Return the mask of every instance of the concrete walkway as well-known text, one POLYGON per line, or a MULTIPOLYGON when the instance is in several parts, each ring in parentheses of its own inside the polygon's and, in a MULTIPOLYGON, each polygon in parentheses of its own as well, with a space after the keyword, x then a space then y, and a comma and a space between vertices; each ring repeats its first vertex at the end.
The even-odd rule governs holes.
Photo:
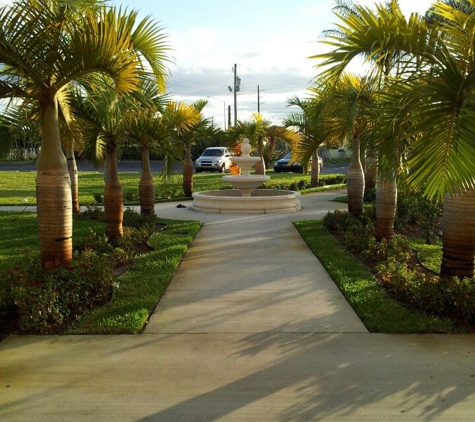
POLYGON ((170 203, 157 206, 158 215, 169 218, 201 220, 204 224, 142 335, 102 336, 13 336, 0 343, 0 421, 351 421, 470 421, 475 419, 475 337, 471 335, 389 335, 369 333, 294 228, 292 221, 321 217, 330 209, 346 207, 328 200, 342 193, 328 193, 302 196, 302 211, 289 214, 252 216, 200 214, 170 203))

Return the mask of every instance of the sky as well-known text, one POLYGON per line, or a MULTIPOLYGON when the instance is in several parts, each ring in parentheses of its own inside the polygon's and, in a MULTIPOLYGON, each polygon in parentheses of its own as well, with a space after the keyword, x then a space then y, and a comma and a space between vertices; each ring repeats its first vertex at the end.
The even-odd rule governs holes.
MULTIPOLYGON (((217 125, 224 128, 228 125, 228 107, 231 106, 231 119, 234 123, 234 94, 228 89, 234 85, 234 66, 241 81, 241 87, 237 95, 237 120, 249 121, 259 109, 264 118, 278 125, 289 113, 297 109, 288 107, 288 100, 293 97, 305 98, 312 80, 318 73, 316 60, 307 57, 329 50, 322 42, 322 31, 335 28, 336 18, 331 11, 335 0, 110 0, 109 4, 137 10, 140 17, 148 16, 162 27, 171 48, 170 57, 173 61, 168 64, 170 75, 166 90, 174 99, 190 104, 199 99, 209 100, 203 112, 217 125)), ((432 4, 432 0, 399 0, 402 11, 407 14, 414 12, 424 13, 432 4)), ((358 5, 372 6, 375 0, 357 0, 358 5)), ((0 0, 0 5, 9 4, 12 0, 0 0)))
MULTIPOLYGON (((293 109, 288 107, 288 99, 297 96, 304 99, 312 79, 317 76, 316 61, 307 57, 329 50, 322 42, 322 31, 334 28, 338 21, 331 10, 334 5, 333 0, 231 0, 227 1, 207 0, 115 0, 111 3, 120 4, 139 11, 141 16, 149 15, 162 26, 172 49, 173 62, 169 66, 171 74, 167 89, 174 99, 191 103, 199 99, 208 99, 208 104, 204 110, 205 116, 212 118, 215 124, 224 128, 228 119, 228 107, 231 106, 231 121, 234 122, 234 94, 227 88, 234 85, 234 65, 241 80, 241 88, 237 95, 237 120, 249 121, 259 108, 264 118, 278 125, 293 109)), ((414 12, 424 13, 431 4, 432 0, 399 0, 402 11, 407 14, 414 12)), ((358 4, 370 6, 375 4, 374 0, 359 0, 358 4)))

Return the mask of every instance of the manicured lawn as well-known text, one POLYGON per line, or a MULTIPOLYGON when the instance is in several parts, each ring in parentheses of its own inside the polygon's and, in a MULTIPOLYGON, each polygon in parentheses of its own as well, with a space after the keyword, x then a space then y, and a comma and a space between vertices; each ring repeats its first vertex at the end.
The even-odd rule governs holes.
MULTIPOLYGON (((36 205, 36 188, 35 184, 36 172, 17 172, 1 171, 0 176, 0 205, 36 205)), ((103 196, 104 184, 102 173, 86 172, 80 172, 78 176, 79 182, 79 201, 81 205, 92 205, 96 203, 96 195, 103 196)), ((156 195, 158 200, 183 199, 182 192, 182 175, 171 176, 168 180, 162 180, 159 175, 155 175, 156 195)), ((232 187, 221 180, 223 174, 215 173, 194 174, 194 191, 200 191, 230 188, 232 187)), ((120 173, 119 176, 123 191, 125 203, 130 205, 138 203, 138 188, 140 175, 136 173, 120 173)), ((266 184, 281 188, 295 188, 290 185, 310 183, 310 175, 275 173, 271 170, 267 174, 271 176, 271 180, 266 184)), ((334 179, 335 175, 321 175, 320 180, 324 181, 334 179)))
MULTIPOLYGON (((106 306, 94 310, 85 315, 67 329, 67 333, 97 334, 104 333, 136 333, 142 330, 161 296, 165 290, 183 256, 200 228, 200 222, 159 220, 166 225, 166 229, 153 234, 147 243, 154 249, 150 252, 137 256, 129 270, 116 279, 112 299, 106 306)), ((39 256, 39 251, 36 213, 0 212, 0 276, 26 255, 30 257, 39 256)), ((93 220, 74 219, 74 227, 73 242, 85 237, 92 231, 102 235, 105 231, 105 223, 93 220)), ((0 329, 3 325, 1 319, 3 314, 0 305, 0 329)))
POLYGON ((393 300, 377 282, 369 269, 357 259, 347 252, 324 227, 321 220, 296 222, 295 225, 303 238, 321 262, 370 332, 396 333, 446 333, 465 332, 466 329, 458 327, 453 321, 411 310, 393 300))

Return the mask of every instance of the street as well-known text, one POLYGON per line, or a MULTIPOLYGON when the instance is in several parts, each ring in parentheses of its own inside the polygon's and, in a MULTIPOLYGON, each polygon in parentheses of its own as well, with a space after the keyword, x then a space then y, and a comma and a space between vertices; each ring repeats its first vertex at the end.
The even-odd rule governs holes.
MULTIPOLYGON (((0 163, 0 171, 18 171, 23 172, 36 171, 36 165, 35 161, 4 161, 0 163)), ((321 174, 346 174, 348 170, 348 164, 344 163, 332 164, 324 163, 324 165, 321 174)), ((140 172, 141 166, 140 161, 132 160, 119 161, 119 172, 123 172, 136 173, 140 172)), ((92 172, 98 171, 103 172, 102 168, 98 170, 91 166, 79 160, 77 162, 78 171, 83 172, 91 171, 92 172)), ((152 173, 159 173, 162 171, 164 163, 158 160, 154 160, 150 162, 152 173)), ((182 167, 180 163, 177 163, 176 168, 176 173, 180 174, 182 171, 182 167)))

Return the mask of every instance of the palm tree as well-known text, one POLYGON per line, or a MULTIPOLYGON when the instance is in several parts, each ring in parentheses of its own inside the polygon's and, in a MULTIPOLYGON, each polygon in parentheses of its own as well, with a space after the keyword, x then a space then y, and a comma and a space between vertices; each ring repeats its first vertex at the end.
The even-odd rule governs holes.
POLYGON ((58 93, 58 109, 60 129, 60 136, 67 163, 70 180, 72 201, 72 209, 75 214, 80 213, 78 177, 77 165, 75 155, 76 149, 81 143, 81 130, 74 117, 74 111, 71 102, 75 99, 75 94, 71 90, 72 86, 65 86, 65 88, 58 93))
POLYGON ((418 135, 416 141, 411 145, 408 166, 411 170, 407 181, 416 189, 422 191, 430 198, 444 199, 443 218, 443 253, 441 271, 441 276, 475 277, 475 245, 473 241, 475 237, 475 181, 473 164, 475 160, 475 151, 473 144, 475 133, 474 119, 475 115, 475 82, 473 78, 474 66, 450 53, 448 49, 441 47, 436 54, 437 64, 431 68, 430 74, 422 74, 418 82, 410 85, 405 96, 412 105, 412 131, 418 135))
MULTIPOLYGON (((342 23, 337 30, 326 32, 326 43, 334 47, 331 52, 313 57, 326 59, 320 66, 328 67, 323 74, 329 82, 337 80, 348 65, 357 57, 364 57, 367 62, 371 63, 376 80, 380 79, 379 90, 383 92, 388 89, 388 81, 392 78, 400 79, 403 75, 408 73, 408 67, 414 65, 414 58, 420 54, 432 52, 437 39, 437 32, 429 28, 421 17, 414 13, 408 20, 402 13, 396 0, 392 0, 383 5, 376 5, 376 12, 366 7, 346 3, 341 1, 337 2, 336 13, 342 23)), ((390 131, 378 140, 379 166, 376 206, 377 211, 376 234, 378 239, 391 238, 394 232, 394 220, 397 201, 397 175, 401 157, 394 153, 398 148, 401 138, 396 139, 390 131), (383 151, 390 151, 386 156, 382 157, 383 151), (390 145, 380 148, 383 142, 390 145)), ((405 136, 402 132, 397 136, 405 136)))
POLYGON ((199 120, 184 130, 180 130, 176 131, 176 138, 184 146, 183 175, 183 192, 186 197, 191 197, 193 192, 193 170, 192 147, 197 141, 209 140, 218 138, 221 134, 221 130, 212 124, 212 122, 208 119, 203 118, 202 111, 209 102, 205 100, 199 100, 192 104, 192 105, 199 114, 199 120))
POLYGON ((418 60, 405 84, 399 83, 400 96, 392 101, 398 101, 398 116, 405 108, 410 116, 409 133, 416 139, 410 145, 407 152, 409 158, 406 165, 409 170, 408 184, 428 197, 444 200, 443 221, 443 252, 440 276, 474 277, 475 273, 475 246, 473 240, 475 236, 475 182, 472 163, 475 159, 475 152, 473 147, 475 99, 473 94, 475 86, 473 75, 475 68, 475 59, 473 55, 473 36, 475 25, 475 10, 438 2, 431 9, 442 19, 432 22, 431 31, 438 35, 436 44, 433 36, 422 39, 417 50, 418 60))
POLYGON ((16 0, 10 5, 0 8, 0 98, 18 98, 38 104, 40 109, 41 152, 37 162, 37 204, 41 262, 58 261, 68 266, 72 259, 72 199, 66 159, 61 147, 58 111, 58 93, 71 82, 84 83, 90 74, 107 74, 118 93, 134 92, 139 73, 144 69, 140 59, 146 58, 158 80, 163 79, 164 71, 162 57, 164 51, 160 48, 162 40, 157 27, 145 19, 132 36, 131 25, 135 23, 136 14, 103 7, 101 1, 57 0, 16 0), (158 50, 160 54, 139 56, 133 48, 137 45, 150 47, 150 52, 158 50))
POLYGON ((358 77, 354 74, 344 73, 340 78, 333 91, 326 107, 325 114, 329 120, 329 131, 341 139, 348 139, 351 143, 353 152, 347 175, 348 207, 349 213, 356 216, 362 215, 364 211, 364 200, 365 180, 361 158, 362 144, 369 133, 372 125, 369 110, 374 105, 375 81, 368 77, 358 77))
POLYGON ((248 138, 252 147, 257 150, 257 155, 262 159, 254 167, 256 174, 264 175, 266 170, 266 162, 265 145, 270 144, 270 152, 274 146, 277 138, 282 141, 292 145, 298 140, 298 134, 294 131, 284 127, 277 127, 273 125, 268 121, 264 119, 262 115, 258 113, 253 113, 251 121, 239 121, 236 128, 230 128, 230 138, 236 141, 237 139, 248 138))
MULTIPOLYGON (((175 138, 180 133, 184 133, 192 128, 199 120, 200 113, 195 107, 178 102, 168 100, 164 97, 159 97, 157 92, 152 96, 154 107, 142 107, 131 111, 126 119, 126 133, 130 140, 140 146, 142 161, 141 176, 139 184, 139 195, 142 215, 154 214, 155 194, 155 186, 153 177, 150 167, 150 149, 157 150, 167 158, 167 163, 180 159, 183 151, 181 144, 176 142, 175 138)), ((165 174, 168 171, 165 166, 165 174)))
POLYGON ((261 159, 254 167, 256 174, 264 175, 266 168, 264 158, 264 139, 266 134, 266 130, 270 127, 270 122, 264 119, 260 113, 253 113, 251 121, 238 121, 236 127, 230 129, 231 136, 236 140, 240 138, 248 138, 253 149, 257 150, 257 154, 261 159))
POLYGON ((305 166, 312 159, 311 187, 315 187, 319 185, 320 167, 318 163, 318 149, 324 144, 330 144, 334 140, 327 131, 328 126, 323 111, 326 103, 324 93, 315 88, 311 90, 313 96, 305 100, 295 97, 289 99, 288 104, 292 106, 300 106, 301 112, 289 114, 284 121, 284 126, 298 128, 299 132, 299 139, 293 143, 293 158, 295 155, 295 160, 301 161, 305 166))
POLYGON ((410 172, 408 181, 413 188, 421 190, 428 197, 445 198, 443 224, 443 253, 441 276, 474 276, 475 234, 471 230, 474 226, 475 205, 473 168, 474 152, 472 142, 475 130, 473 124, 474 109, 473 104, 475 58, 473 54, 475 19, 473 8, 465 9, 437 1, 432 10, 442 19, 429 24, 415 14, 409 20, 393 19, 383 13, 377 16, 365 8, 357 7, 365 22, 348 18, 344 36, 331 41, 336 48, 335 55, 327 57, 327 63, 332 69, 330 73, 339 73, 357 54, 366 53, 382 63, 390 52, 401 51, 413 60, 406 59, 398 65, 409 88, 400 100, 403 105, 411 107, 410 132, 416 139, 409 148, 406 166, 410 172))
POLYGON ((40 144, 38 113, 31 106, 15 105, 7 108, 0 116, 0 158, 5 158, 10 154, 13 149, 18 150, 22 150, 29 146, 35 146, 40 144))

